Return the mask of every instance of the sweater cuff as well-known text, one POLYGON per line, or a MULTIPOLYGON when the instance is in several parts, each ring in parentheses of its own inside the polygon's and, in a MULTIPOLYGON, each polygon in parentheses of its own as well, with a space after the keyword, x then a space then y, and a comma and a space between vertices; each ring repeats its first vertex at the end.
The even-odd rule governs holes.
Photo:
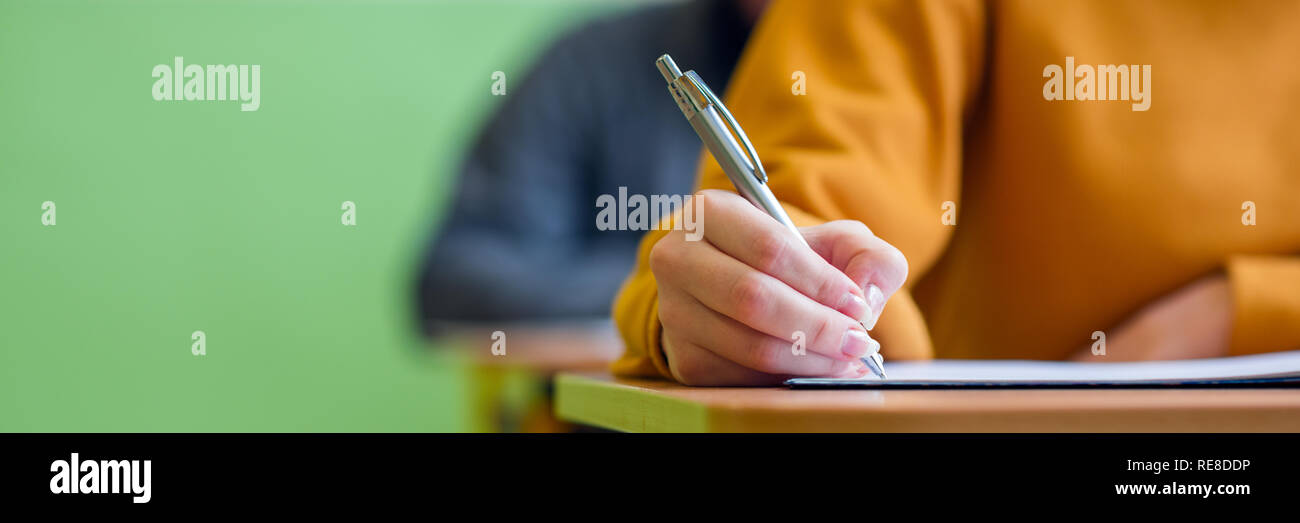
POLYGON ((662 343, 662 325, 658 316, 657 292, 652 300, 646 333, 648 351, 653 365, 660 375, 669 379, 674 379, 662 343))
POLYGON ((1232 293, 1234 317, 1229 349, 1231 356, 1287 350, 1300 349, 1300 258, 1284 256, 1251 256, 1234 256, 1228 262, 1227 271, 1232 293))

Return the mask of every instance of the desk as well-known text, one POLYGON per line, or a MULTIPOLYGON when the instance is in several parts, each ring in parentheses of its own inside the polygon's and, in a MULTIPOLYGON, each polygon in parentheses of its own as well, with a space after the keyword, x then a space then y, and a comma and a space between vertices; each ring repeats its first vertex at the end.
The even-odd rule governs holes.
POLYGON ((499 326, 495 329, 480 327, 464 327, 442 337, 440 343, 454 347, 468 360, 471 391, 471 410, 473 430, 480 432, 566 432, 575 428, 554 418, 550 409, 552 379, 558 371, 592 371, 604 369, 620 354, 621 345, 616 332, 608 321, 544 324, 519 324, 499 326), (505 335, 505 354, 494 355, 491 348, 496 340, 491 334, 498 331, 505 335))
POLYGON ((556 413, 561 419, 602 428, 636 432, 1300 432, 1300 389, 1227 389, 979 390, 957 391, 921 390, 789 390, 781 388, 692 388, 665 381, 620 379, 604 373, 561 373, 556 381, 556 413))

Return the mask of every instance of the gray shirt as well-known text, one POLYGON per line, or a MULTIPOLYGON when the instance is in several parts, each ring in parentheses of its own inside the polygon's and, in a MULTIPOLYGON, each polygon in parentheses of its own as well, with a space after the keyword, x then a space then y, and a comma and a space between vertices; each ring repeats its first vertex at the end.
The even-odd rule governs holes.
POLYGON ((694 69, 721 94, 748 35, 749 24, 730 1, 714 0, 651 7, 591 23, 557 40, 540 58, 537 66, 518 85, 510 84, 505 99, 483 131, 462 166, 451 211, 425 253, 417 284, 419 318, 428 333, 439 320, 466 321, 528 320, 607 316, 615 293, 635 261, 636 247, 644 231, 598 231, 596 198, 603 193, 617 196, 620 187, 627 187, 628 194, 690 194, 702 145, 673 102, 653 60, 667 52, 685 69, 694 69))

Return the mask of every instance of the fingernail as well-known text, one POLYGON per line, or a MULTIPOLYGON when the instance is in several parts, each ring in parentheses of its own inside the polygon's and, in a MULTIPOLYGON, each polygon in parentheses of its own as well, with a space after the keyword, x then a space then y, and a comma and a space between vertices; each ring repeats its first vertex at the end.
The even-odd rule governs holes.
POLYGON ((879 342, 873 339, 868 338, 869 346, 867 354, 875 354, 879 353, 881 346, 879 342))
POLYGON ((871 348, 870 342, 872 341, 865 332, 857 329, 849 329, 844 335, 841 348, 842 353, 847 356, 853 358, 858 358, 868 353, 871 348))
POLYGON ((879 287, 874 284, 869 284, 866 292, 867 296, 866 301, 870 311, 870 315, 867 319, 863 321, 864 327, 869 330, 873 328, 878 320, 883 308, 885 301, 885 297, 879 287))
POLYGON ((850 317, 859 321, 864 321, 872 315, 871 310, 867 303, 862 297, 850 292, 845 294, 840 303, 838 310, 850 317))

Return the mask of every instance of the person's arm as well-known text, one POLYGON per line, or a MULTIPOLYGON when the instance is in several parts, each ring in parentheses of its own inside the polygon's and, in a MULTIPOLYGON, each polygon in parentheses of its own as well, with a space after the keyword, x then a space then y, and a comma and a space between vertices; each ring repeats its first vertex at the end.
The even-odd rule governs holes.
MULTIPOLYGON (((1240 255, 1229 258, 1225 271, 1218 271, 1187 284, 1139 309, 1107 336, 1105 358, 1110 361, 1137 361, 1221 357, 1300 349, 1300 258, 1284 255, 1240 255)), ((1077 361, 1090 361, 1096 358, 1089 346, 1083 346, 1071 358, 1077 361)))
MULTIPOLYGON (((726 103, 747 131, 770 175, 772 189, 800 226, 836 220, 864 222, 872 231, 842 236, 843 240, 864 245, 874 238, 893 243, 906 257, 903 274, 921 275, 939 258, 952 230, 939 221, 942 203, 958 200, 963 124, 982 79, 984 44, 984 7, 979 1, 894 1, 860 2, 837 0, 821 2, 776 2, 760 22, 731 84, 726 103), (806 96, 792 94, 792 75, 801 72, 806 82, 806 96)), ((614 316, 628 349, 614 367, 615 373, 681 378, 663 349, 662 290, 669 282, 660 281, 651 265, 652 253, 672 232, 650 232, 642 242, 638 265, 615 301, 614 316)), ((927 358, 933 354, 924 321, 905 287, 897 288, 874 332, 888 358, 927 358)), ((817 252, 864 290, 883 264, 836 263, 836 239, 817 252)), ((731 190, 731 184, 712 159, 704 156, 699 187, 731 190)), ((706 236, 719 226, 714 214, 704 214, 706 236)))
POLYGON ((1285 256, 1242 255, 1234 257, 1229 261, 1227 270, 1233 305, 1233 324, 1228 349, 1230 355, 1241 355, 1275 351, 1300 349, 1300 256, 1285 256))
MULTIPOLYGON (((460 170, 451 212, 427 249, 419 275, 417 298, 422 323, 439 320, 468 321, 570 317, 596 317, 608 314, 608 304, 629 264, 623 249, 600 243, 590 218, 593 202, 585 201, 591 178, 589 152, 598 120, 583 91, 590 82, 576 82, 572 79, 583 72, 580 43, 566 39, 544 53, 528 76, 519 82, 510 81, 503 103, 479 137, 460 170)), ((484 96, 489 90, 485 77, 484 96)))

